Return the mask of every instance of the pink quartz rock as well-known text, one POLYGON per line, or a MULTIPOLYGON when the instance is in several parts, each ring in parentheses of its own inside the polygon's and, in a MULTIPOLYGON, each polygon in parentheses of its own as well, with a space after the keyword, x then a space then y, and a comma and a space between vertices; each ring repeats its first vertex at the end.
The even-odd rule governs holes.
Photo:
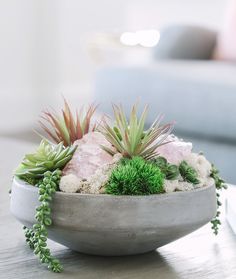
POLYGON ((185 142, 179 139, 173 135, 169 135, 166 140, 167 141, 173 141, 169 143, 158 148, 157 151, 159 155, 165 157, 169 163, 176 164, 178 164, 183 160, 189 155, 191 154, 192 150, 192 143, 190 142, 185 142))
POLYGON ((77 176, 78 178, 83 179, 87 179, 96 172, 97 168, 112 162, 113 157, 103 150, 100 145, 103 145, 111 148, 111 144, 109 143, 101 133, 95 132, 91 132, 86 134, 83 138, 74 142, 74 145, 78 146, 71 160, 67 164, 63 170, 63 175, 73 174, 77 176))

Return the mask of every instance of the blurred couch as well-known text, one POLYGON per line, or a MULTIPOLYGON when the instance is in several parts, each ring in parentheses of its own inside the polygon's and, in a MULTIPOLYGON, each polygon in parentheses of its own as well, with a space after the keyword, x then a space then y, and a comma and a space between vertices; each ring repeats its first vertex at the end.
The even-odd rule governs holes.
POLYGON ((144 65, 135 66, 127 65, 115 66, 102 68, 97 72, 95 80, 95 98, 106 112, 111 113, 110 104, 114 102, 121 102, 127 110, 138 98, 143 103, 151 104, 148 122, 151 122, 158 113, 163 112, 167 121, 176 119, 175 134, 185 139, 193 142, 195 152, 201 151, 221 170, 221 174, 227 182, 236 183, 236 170, 235 166, 236 152, 236 64, 211 60, 217 37, 216 32, 199 27, 189 26, 173 26, 161 31, 161 38, 158 45, 152 49, 152 62, 144 65))

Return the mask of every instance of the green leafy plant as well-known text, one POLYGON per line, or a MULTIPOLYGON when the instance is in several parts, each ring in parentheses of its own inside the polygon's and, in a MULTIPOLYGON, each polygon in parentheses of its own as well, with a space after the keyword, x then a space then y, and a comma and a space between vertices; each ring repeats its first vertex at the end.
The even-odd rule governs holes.
POLYGON ((87 109, 82 109, 74 115, 73 114, 66 100, 64 98, 64 110, 63 108, 61 114, 57 114, 56 112, 51 112, 47 110, 42 113, 40 124, 43 129, 52 140, 56 143, 63 142, 64 146, 68 146, 72 145, 74 141, 82 138, 84 134, 88 133, 90 130, 95 131, 96 125, 91 128, 91 119, 95 112, 97 107, 91 104, 87 109))
POLYGON ((146 195, 164 193, 163 185, 164 181, 164 176, 159 168, 154 164, 139 157, 134 157, 131 159, 123 159, 120 163, 112 172, 108 182, 106 186, 106 193, 116 195, 146 195))
POLYGON ((182 161, 179 166, 179 171, 183 179, 188 182, 194 184, 199 184, 200 182, 197 177, 197 173, 195 169, 189 165, 188 164, 186 161, 182 161))
POLYGON ((219 209, 221 206, 222 205, 220 201, 220 191, 224 189, 227 189, 227 185, 226 185, 224 180, 220 177, 219 172, 215 167, 216 166, 212 165, 212 168, 210 176, 214 179, 216 188, 217 206, 217 210, 216 215, 212 221, 211 222, 212 224, 212 228, 215 235, 217 235, 219 230, 219 226, 221 225, 220 219, 219 218, 221 213, 219 209))
POLYGON ((77 146, 64 147, 62 142, 57 145, 51 144, 47 140, 43 139, 35 153, 31 154, 26 154, 22 162, 16 170, 15 175, 20 178, 33 185, 35 185, 39 179, 44 176, 45 171, 50 170, 48 171, 53 171, 57 169, 62 169, 65 165, 71 158, 77 146))
POLYGON ((169 143, 165 141, 167 137, 171 132, 174 124, 170 123, 165 125, 160 125, 162 117, 158 117, 156 121, 145 131, 144 128, 148 110, 146 106, 139 119, 137 113, 137 105, 134 105, 132 108, 129 121, 127 119, 124 112, 122 107, 120 106, 113 105, 113 109, 115 121, 115 126, 111 125, 105 120, 103 120, 103 124, 99 127, 99 131, 103 134, 108 141, 112 144, 113 148, 109 148, 105 146, 101 147, 110 154, 113 155, 118 152, 122 154, 124 158, 125 157, 130 158, 137 156, 143 157, 145 160, 151 159, 157 156, 157 148, 164 144, 169 143))
POLYGON ((27 154, 18 168, 15 173, 16 176, 39 188, 39 200, 41 204, 36 209, 36 214, 35 216, 37 223, 33 225, 33 228, 24 228, 27 244, 33 249, 35 254, 39 256, 41 262, 48 264, 49 269, 55 272, 62 272, 62 267, 57 259, 52 256, 49 248, 47 248, 47 226, 50 226, 52 222, 50 215, 51 213, 50 204, 53 194, 57 191, 61 175, 61 170, 71 158, 77 146, 64 147, 62 143, 55 145, 48 142, 47 140, 43 139, 35 153, 31 154, 27 154))
POLYGON ((48 234, 47 230, 47 226, 49 226, 52 224, 50 204, 53 195, 57 190, 61 175, 61 171, 59 170, 52 171, 54 172, 46 171, 43 178, 38 182, 37 186, 39 189, 39 200, 41 204, 36 208, 36 213, 35 218, 38 222, 32 226, 34 227, 31 229, 24 227, 26 241, 30 248, 34 250, 35 255, 39 255, 38 256, 41 262, 47 264, 49 269, 55 272, 61 272, 63 268, 62 267, 58 259, 54 258, 51 254, 50 250, 47 246, 47 238, 48 234))
POLYGON ((61 175, 61 170, 71 158, 77 146, 64 147, 62 143, 55 145, 48 142, 47 140, 43 139, 35 153, 31 154, 26 154, 22 162, 15 172, 16 176, 39 188, 39 200, 41 204, 36 209, 36 213, 35 218, 38 222, 32 226, 34 228, 28 228, 24 227, 26 242, 28 243, 29 247, 33 249, 35 254, 39 256, 41 262, 48 264, 49 269, 55 272, 62 272, 62 267, 59 261, 52 256, 49 248, 47 248, 47 226, 50 226, 52 222, 50 215, 51 215, 50 203, 52 199, 53 194, 57 191, 61 175))
POLYGON ((159 156, 152 160, 155 165, 157 165, 164 175, 167 180, 173 180, 177 179, 177 178, 179 174, 179 170, 178 166, 173 164, 169 164, 167 160, 163 157, 159 156))

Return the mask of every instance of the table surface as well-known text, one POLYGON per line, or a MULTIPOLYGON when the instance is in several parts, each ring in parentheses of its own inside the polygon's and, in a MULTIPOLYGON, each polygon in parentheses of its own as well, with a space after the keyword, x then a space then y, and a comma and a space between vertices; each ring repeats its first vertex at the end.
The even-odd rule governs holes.
POLYGON ((41 265, 30 249, 26 246, 22 229, 22 225, 15 220, 9 211, 9 198, 8 191, 11 185, 11 175, 12 171, 25 153, 33 150, 34 144, 27 142, 4 138, 0 138, 0 152, 1 156, 0 173, 1 184, 0 189, 0 279, 55 278, 74 278, 93 279, 97 278, 110 279, 151 278, 170 279, 174 278, 187 279, 217 279, 236 278, 236 237, 226 222, 223 217, 220 233, 217 237, 213 235, 209 224, 187 236, 163 247, 154 252, 142 255, 123 257, 101 257, 85 255, 74 252, 49 240, 49 245, 54 255, 60 259, 64 267, 64 272, 60 274, 55 274, 48 271, 46 267, 41 265))

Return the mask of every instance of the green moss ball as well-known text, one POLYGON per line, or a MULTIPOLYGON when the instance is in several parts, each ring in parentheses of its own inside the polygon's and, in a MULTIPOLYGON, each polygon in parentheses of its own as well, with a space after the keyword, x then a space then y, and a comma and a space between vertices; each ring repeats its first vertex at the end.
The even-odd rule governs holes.
POLYGON ((164 193, 163 183, 164 185, 164 175, 158 167, 154 164, 139 157, 134 157, 131 159, 123 159, 120 163, 112 172, 108 182, 106 186, 106 193, 116 195, 146 195, 164 193))

